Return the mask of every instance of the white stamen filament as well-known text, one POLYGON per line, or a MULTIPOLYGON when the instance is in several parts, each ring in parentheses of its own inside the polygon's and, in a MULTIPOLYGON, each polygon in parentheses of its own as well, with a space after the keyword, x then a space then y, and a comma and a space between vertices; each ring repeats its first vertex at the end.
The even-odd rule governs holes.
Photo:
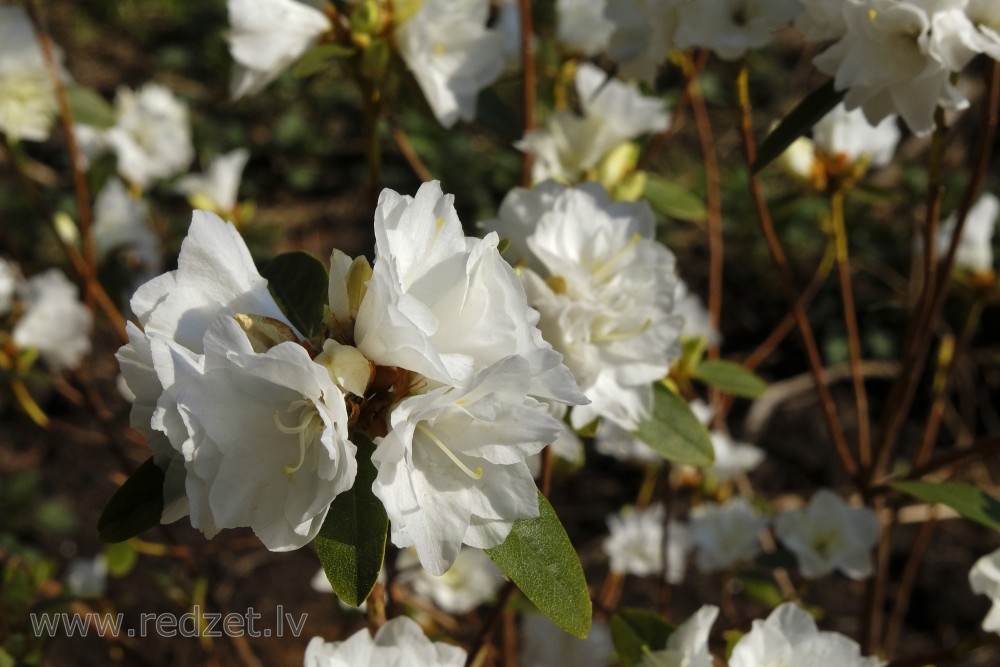
MULTIPOLYGON (((286 475, 290 475, 298 471, 304 464, 310 437, 310 429, 315 419, 319 415, 316 412, 304 411, 301 415, 299 424, 291 427, 284 424, 281 419, 279 410, 275 410, 274 417, 275 426, 283 433, 290 434, 297 434, 299 437, 299 457, 297 463, 293 466, 284 466, 283 471, 286 475)), ((305 401, 292 403, 292 408, 298 408, 307 407, 311 404, 305 401)))
POLYGON ((468 476, 473 479, 479 479, 483 476, 483 471, 482 467, 478 467, 473 471, 463 464, 451 450, 426 427, 422 423, 418 423, 416 428, 424 434, 441 449, 449 459, 450 459, 468 476))
POLYGON ((592 337, 591 341, 596 343, 611 342, 623 340, 639 335, 650 327, 652 323, 652 319, 647 319, 638 327, 631 331, 611 333, 592 337))
POLYGON ((634 233, 626 245, 611 257, 606 260, 595 265, 592 274, 597 281, 601 281, 607 278, 615 270, 617 266, 624 258, 639 242, 642 238, 640 234, 634 233))

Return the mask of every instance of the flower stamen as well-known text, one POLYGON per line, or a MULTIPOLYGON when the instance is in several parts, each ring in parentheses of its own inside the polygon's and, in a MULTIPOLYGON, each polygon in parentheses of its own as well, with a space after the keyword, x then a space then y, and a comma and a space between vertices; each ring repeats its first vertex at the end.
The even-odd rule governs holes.
POLYGON ((435 444, 440 448, 442 452, 464 472, 469 477, 476 480, 481 479, 483 475, 483 471, 482 467, 478 467, 473 471, 460 461, 455 454, 422 423, 418 423, 416 429, 423 433, 435 444))

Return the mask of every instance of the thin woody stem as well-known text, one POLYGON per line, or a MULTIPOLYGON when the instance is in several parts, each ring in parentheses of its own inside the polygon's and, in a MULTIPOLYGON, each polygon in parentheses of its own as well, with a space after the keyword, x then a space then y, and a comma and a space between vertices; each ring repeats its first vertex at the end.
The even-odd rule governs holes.
MULTIPOLYGON (((826 423, 840 464, 848 475, 854 477, 859 469, 847 445, 842 426, 831 394, 827 385, 822 362, 813 331, 799 300, 792 275, 774 228, 758 176, 751 173, 749 180, 751 194, 755 205, 758 221, 796 322, 806 348, 810 369, 826 423)), ((740 127, 743 141, 744 156, 748 165, 752 165, 757 157, 752 125, 752 110, 749 93, 748 70, 744 62, 737 77, 737 92, 741 113, 740 127)))

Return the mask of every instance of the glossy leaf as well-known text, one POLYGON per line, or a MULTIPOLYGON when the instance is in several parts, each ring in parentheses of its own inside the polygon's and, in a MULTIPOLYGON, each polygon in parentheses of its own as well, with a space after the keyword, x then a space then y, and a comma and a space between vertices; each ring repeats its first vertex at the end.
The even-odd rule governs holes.
POLYGON ((706 360, 698 364, 693 374, 694 378, 725 393, 748 398, 755 398, 761 395, 767 388, 767 383, 751 370, 745 368, 739 364, 722 360, 706 360))
POLYGON ((363 435, 354 434, 351 439, 358 449, 357 455, 358 469, 356 480, 352 489, 337 496, 331 504, 329 512, 315 541, 315 547, 325 573, 335 592, 345 603, 356 607, 365 601, 376 583, 383 563, 388 527, 388 518, 383 505, 372 493, 371 488, 377 472, 371 460, 375 445, 363 435))
POLYGON ((103 542, 121 542, 131 538, 159 524, 164 508, 163 487, 165 476, 150 457, 131 475, 112 497, 104 509, 98 521, 98 535, 103 542))
POLYGON ((624 667, 634 667, 642 662, 646 653, 663 650, 666 646, 667 641, 674 628, 657 614, 641 609, 625 609, 612 616, 610 630, 614 646, 619 660, 624 667))
POLYGON ((318 333, 322 325, 324 306, 327 306, 329 285, 327 272, 322 262, 305 252, 296 251, 279 255, 265 265, 261 273, 269 282, 269 290, 293 325, 304 335, 311 337, 318 333))
POLYGON ((754 173, 758 172, 779 156, 796 140, 811 130, 814 125, 837 106, 845 96, 846 91, 835 91, 834 81, 831 80, 805 97, 762 142, 752 169, 754 173))
POLYGON ((971 485, 952 482, 898 481, 890 484, 893 488, 924 501, 946 505, 965 517, 1000 532, 1000 500, 971 485))
POLYGON ((701 467, 708 466, 714 462, 714 453, 709 432, 692 411, 686 400, 658 382, 654 387, 654 404, 652 417, 641 425, 633 435, 669 461, 701 467))
POLYGON ((495 563, 539 610, 565 631, 579 638, 587 637, 592 619, 592 605, 583 570, 576 551, 548 500, 539 493, 539 517, 517 520, 506 540, 499 546, 484 550, 495 563))
POLYGON ((686 188, 655 174, 648 174, 643 196, 656 211, 671 218, 695 222, 703 221, 708 214, 705 203, 686 188))
POLYGON ((339 44, 331 43, 324 43, 316 46, 307 51, 296 63, 293 69, 293 75, 297 78, 305 78, 319 73, 328 68, 333 60, 347 58, 356 54, 356 49, 339 44))
POLYGON ((79 124, 91 126, 100 129, 108 129, 116 124, 116 114, 114 108, 101 96, 88 88, 77 85, 68 85, 65 90, 74 122, 79 124))

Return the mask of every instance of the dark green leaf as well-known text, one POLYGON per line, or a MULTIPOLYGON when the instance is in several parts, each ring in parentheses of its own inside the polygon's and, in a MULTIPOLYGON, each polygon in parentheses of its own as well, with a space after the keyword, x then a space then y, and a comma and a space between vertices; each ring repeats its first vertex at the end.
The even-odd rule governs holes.
POLYGON ((625 609, 613 615, 610 625, 611 636, 620 662, 626 667, 633 667, 641 663, 646 653, 662 650, 666 647, 667 641, 674 628, 657 614, 641 609, 625 609))
POLYGON ((98 521, 98 531, 100 539, 105 542, 120 542, 131 538, 159 524, 164 508, 163 487, 165 476, 150 457, 125 482, 112 497, 104 509, 98 521))
POLYGON ((305 252, 297 251, 279 255, 266 264, 261 273, 269 282, 269 290, 293 325, 303 334, 308 337, 316 335, 321 329, 323 317, 323 308, 327 305, 329 288, 327 271, 322 262, 305 252))
POLYGON ((106 129, 115 125, 116 121, 115 109, 103 98, 95 92, 85 87, 77 85, 67 85, 66 92, 71 112, 75 123, 91 126, 100 129, 106 129))
POLYGON ((546 498, 539 493, 539 517, 517 520, 506 540, 499 546, 485 550, 491 559, 546 616, 565 631, 579 638, 586 638, 591 625, 592 605, 582 567, 576 552, 557 516, 546 498))
POLYGON ((890 484, 893 488, 927 502, 943 504, 953 509, 964 517, 980 523, 996 531, 1000 531, 1000 500, 971 485, 961 483, 947 482, 938 483, 919 481, 899 481, 890 484))
POLYGON ((729 394, 750 398, 755 398, 761 395, 767 388, 767 383, 752 371, 732 362, 721 360, 707 360, 699 363, 694 372, 693 377, 702 382, 729 394))
POLYGON ((814 125, 839 104, 847 91, 835 91, 834 81, 831 80, 805 97, 780 123, 765 139, 759 149, 752 171, 756 173, 779 156, 796 140, 807 133, 814 125))
POLYGON ((661 383, 655 383, 654 388, 654 404, 652 417, 641 425, 634 436, 646 444, 666 459, 674 462, 701 467, 708 466, 714 462, 714 453, 709 432, 692 411, 688 403, 661 383))
MULTIPOLYGON (((745 594, 752 599, 770 608, 776 607, 786 601, 780 590, 771 578, 750 574, 744 574, 739 576, 739 580, 743 585, 745 594)), ((793 556, 791 564, 794 568, 797 564, 793 556)))
POLYGON ((326 575, 337 595, 346 603, 356 607, 365 601, 377 581, 383 563, 388 525, 388 518, 383 505, 370 490, 377 472, 370 459, 375 447, 364 435, 354 434, 351 439, 358 449, 357 455, 358 469, 354 487, 335 498, 314 544, 326 575))
POLYGON ((297 78, 305 78, 316 74, 328 68, 332 60, 348 58, 356 53, 355 49, 340 44, 324 43, 316 46, 305 53, 296 63, 293 69, 293 75, 297 78))
POLYGON ((695 222, 703 221, 707 215, 705 203, 686 188, 655 174, 648 174, 643 196, 656 211, 671 218, 695 222))

